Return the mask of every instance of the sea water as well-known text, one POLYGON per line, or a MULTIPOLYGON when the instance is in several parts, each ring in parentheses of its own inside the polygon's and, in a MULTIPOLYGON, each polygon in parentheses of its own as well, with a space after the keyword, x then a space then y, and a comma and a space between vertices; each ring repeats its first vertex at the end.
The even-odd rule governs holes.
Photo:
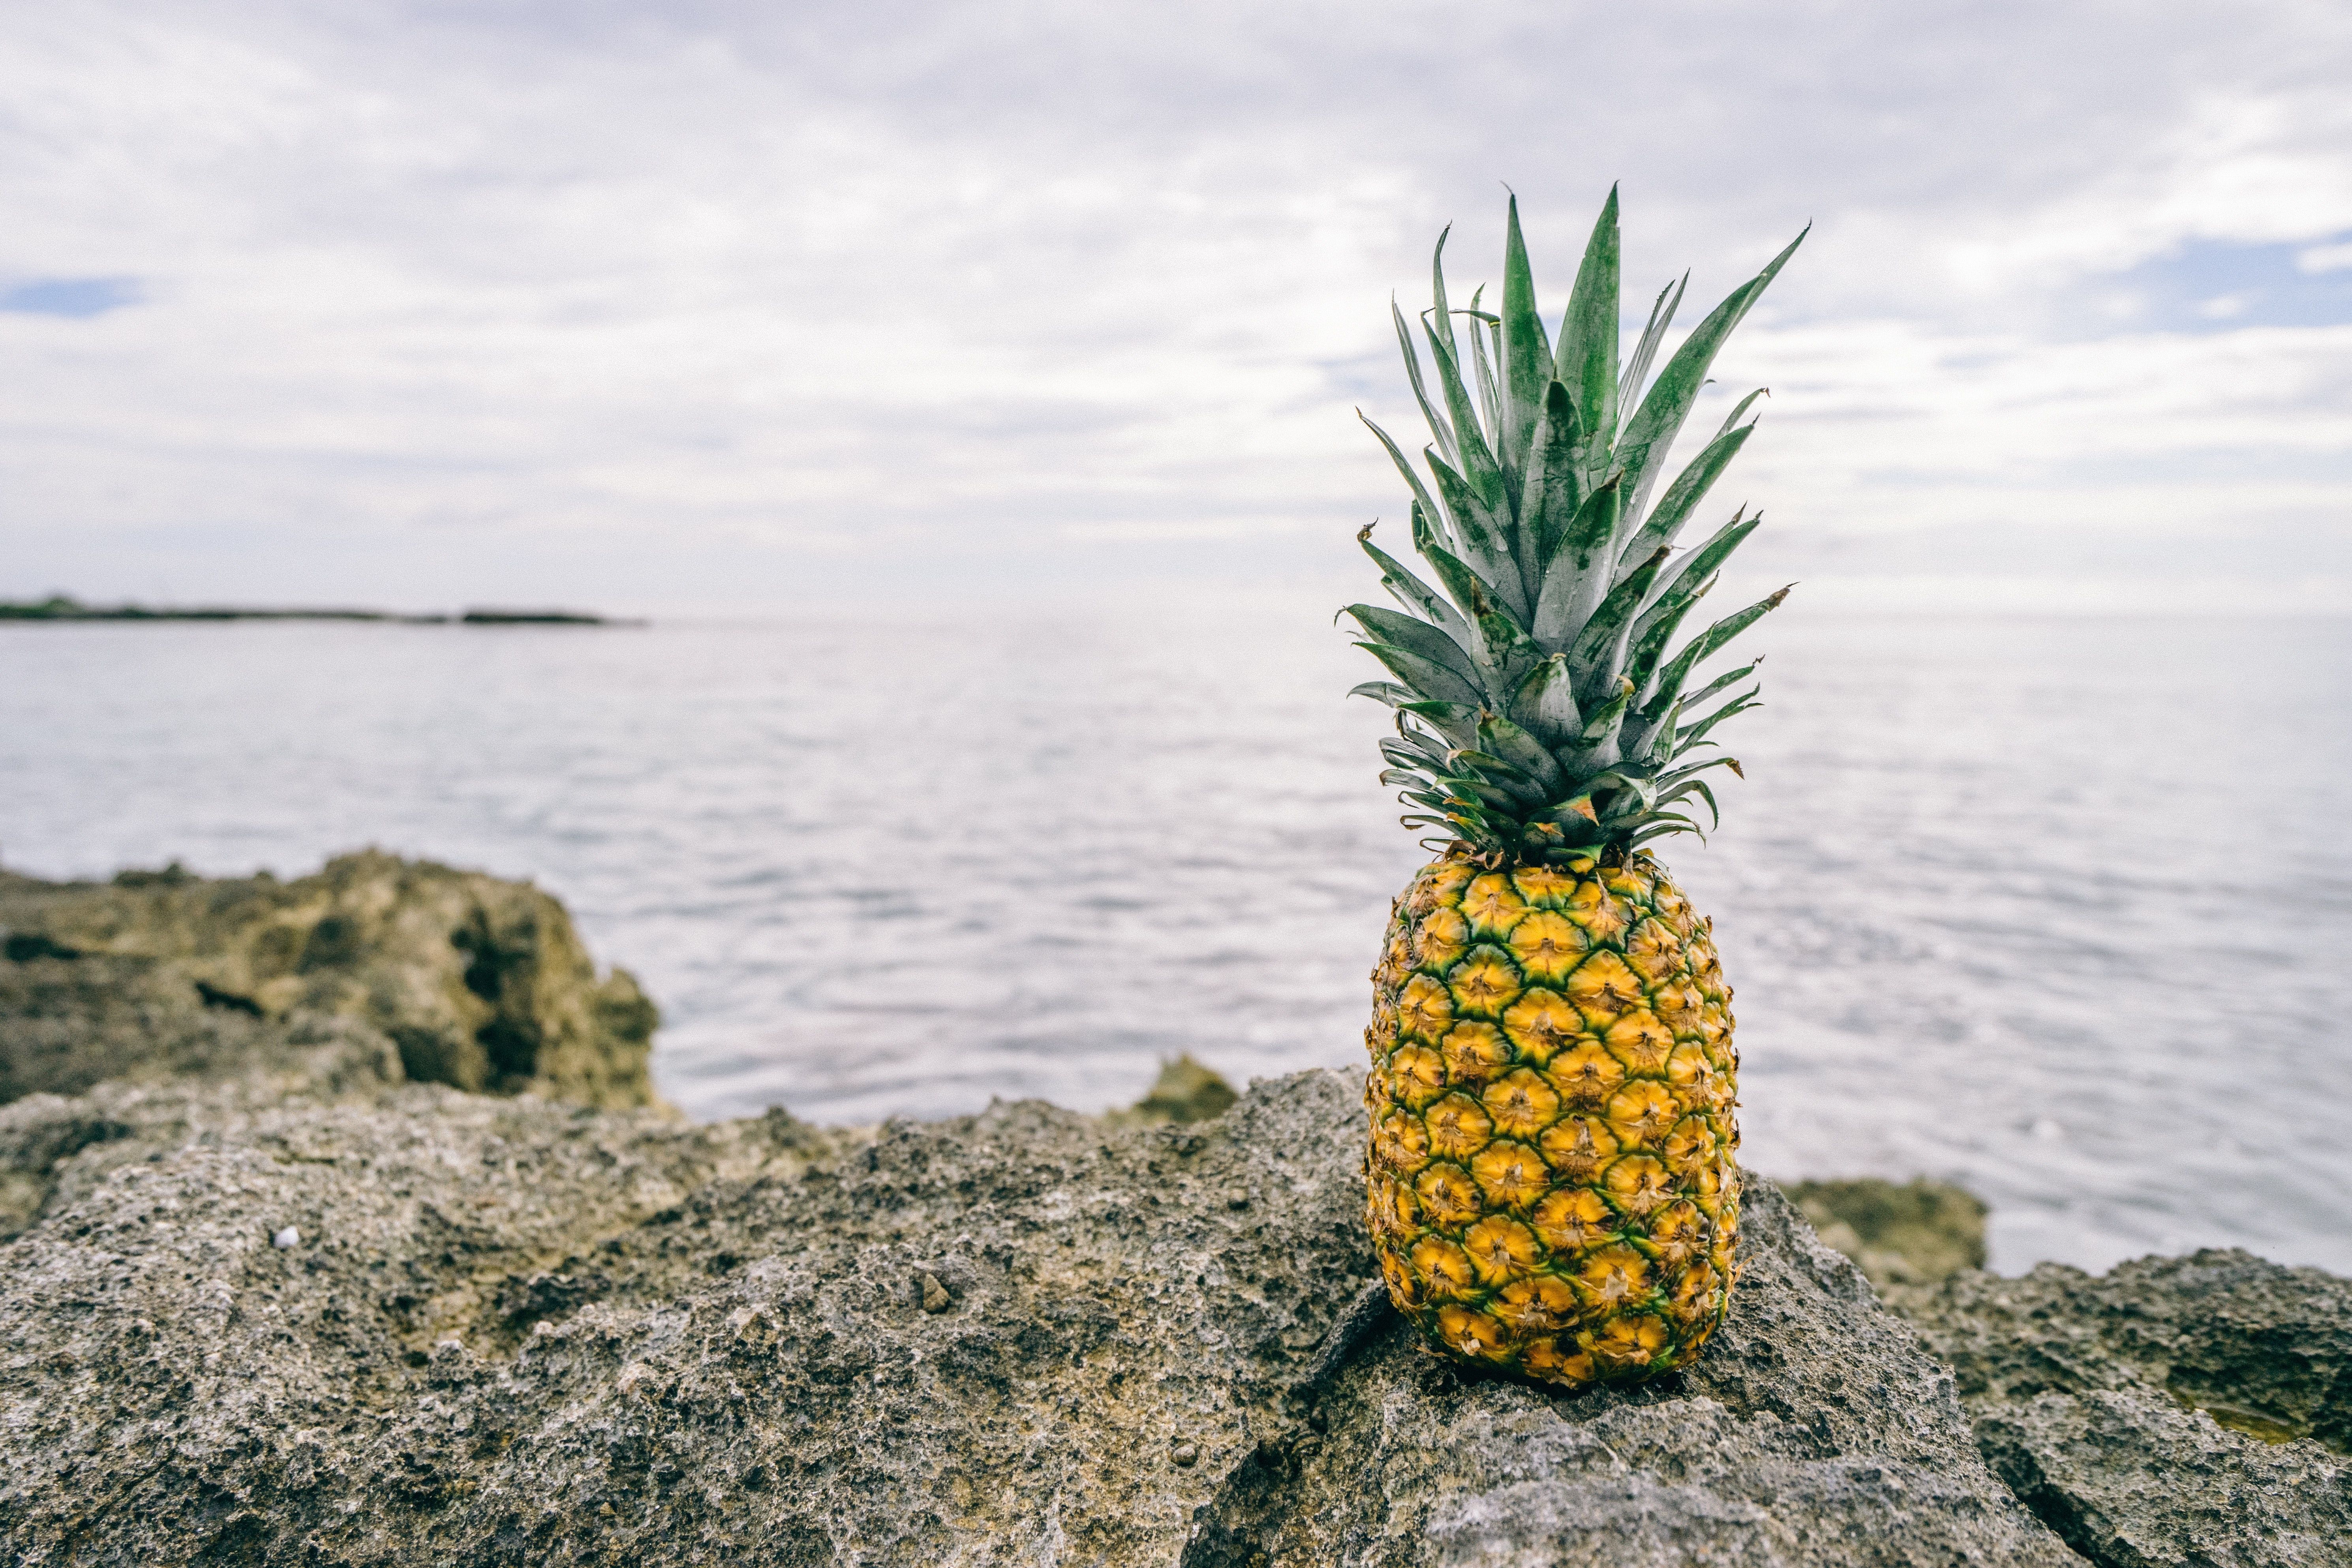
MULTIPOLYGON (((1360 1068, 1370 968, 1390 898, 1423 858, 1374 776, 1384 711, 1339 694, 1375 671, 1314 616, 1084 616, 1042 612, 589 629, 282 624, 0 626, 0 861, 24 873, 93 877, 176 858, 206 874, 300 873, 365 845, 537 880, 572 910, 599 959, 633 968, 665 1012, 653 1067, 660 1092, 699 1118, 777 1105, 827 1122, 949 1114, 1024 1095, 1087 1110, 1133 1100, 1179 1050, 1239 1080, 1315 1067, 1360 1068)), ((2137 1254, 2224 1244, 2352 1273, 2352 621, 1824 617, 1790 607, 1745 639, 1766 653, 1767 708, 1724 729, 1748 782, 1718 777, 1722 830, 1660 847, 1717 931, 1739 1015, 1746 1163, 1776 1176, 1927 1173, 1965 1183, 1992 1203, 1995 1267, 2053 1258, 2096 1268, 2137 1254)))

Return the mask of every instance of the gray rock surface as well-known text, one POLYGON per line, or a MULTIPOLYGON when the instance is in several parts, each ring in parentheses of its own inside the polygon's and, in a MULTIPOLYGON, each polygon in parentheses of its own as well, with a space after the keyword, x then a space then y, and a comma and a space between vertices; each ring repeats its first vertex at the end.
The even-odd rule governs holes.
POLYGON ((1987 1477, 1948 1371, 1923 1354, 1912 1332, 1881 1309, 1851 1263, 1820 1245, 1787 1200, 1760 1180, 1751 1187, 1743 1226, 1743 1277, 1728 1322, 1689 1372, 1653 1384, 1567 1398, 1538 1386, 1468 1373, 1430 1355, 1393 1314, 1317 1394, 1300 1433, 1242 1468, 1222 1493, 1185 1564, 1300 1563, 1586 1564, 2072 1563, 2075 1559, 1987 1477))
POLYGON ((1948 1366, 1769 1183, 1752 1184, 1733 1316, 1693 1370, 1643 1388, 1574 1395, 1469 1372, 1426 1353, 1374 1286, 1360 1219, 1362 1115, 1354 1075, 1314 1072, 1230 1092, 1181 1061, 1138 1112, 1096 1119, 1028 1101, 949 1121, 817 1130, 783 1114, 697 1128, 641 1104, 650 1010, 625 978, 599 980, 553 902, 528 889, 370 855, 299 882, 62 888, 0 879, 0 1067, 16 1075, 1 1123, 0 1565, 528 1563, 1402 1565, 1685 1564, 2326 1563, 2346 1558, 2347 1284, 2229 1253, 2128 1266, 2100 1280, 2064 1270, 1897 1288, 1948 1366), (436 1071, 500 1096, 416 1082, 436 1071), (509 1028, 537 1039, 523 1074, 509 1028))
POLYGON ((299 1072, 320 1035, 356 1027, 383 1043, 364 1070, 475 1090, 534 1092, 600 1106, 646 1105, 654 1100, 646 1065, 657 1014, 625 970, 600 978, 561 904, 530 886, 372 852, 339 858, 314 875, 287 883, 268 876, 211 882, 177 871, 122 874, 110 883, 51 883, 0 872, 0 1103, 34 1092, 75 1093, 109 1079, 239 1075, 260 1068, 299 1072))
POLYGON ((1127 1128, 1029 1102, 950 1121, 824 1132, 781 1115, 713 1126, 370 1081, 353 1069, 340 1092, 286 1098, 276 1080, 116 1085, 0 1108, 0 1150, 13 1165, 45 1162, 56 1188, 37 1223, 0 1252, 0 1533, 13 1563, 2065 1563, 2066 1553, 1983 1468, 1947 1374, 1767 1185, 1756 1189, 1739 1309, 1695 1374, 1636 1393, 1571 1398, 1507 1382, 1466 1380, 1423 1354, 1365 1283, 1358 1084, 1335 1072, 1262 1083, 1213 1122, 1127 1128))
POLYGON ((1933 1294, 1906 1299, 1906 1307, 1956 1372, 1985 1454, 1998 1473, 2084 1557, 2113 1568, 2158 1564, 2352 1564, 2352 1283, 2314 1269, 2282 1268, 2239 1251, 2204 1251, 2187 1258, 2139 1259, 2099 1277, 2046 1263, 2021 1279, 1964 1272, 1933 1294))

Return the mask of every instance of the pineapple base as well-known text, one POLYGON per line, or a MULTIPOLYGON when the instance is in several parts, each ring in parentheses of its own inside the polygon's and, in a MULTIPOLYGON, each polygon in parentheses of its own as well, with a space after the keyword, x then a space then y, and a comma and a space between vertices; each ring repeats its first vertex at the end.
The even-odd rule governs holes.
POLYGON ((1738 1210, 1734 1021, 1710 930, 1650 855, 1487 870, 1458 851, 1426 866, 1395 902, 1375 984, 1366 1098, 1372 1121, 1367 1171, 1370 1232, 1393 1303, 1448 1353, 1570 1388, 1650 1377, 1687 1365, 1726 1314, 1735 1277, 1738 1210))

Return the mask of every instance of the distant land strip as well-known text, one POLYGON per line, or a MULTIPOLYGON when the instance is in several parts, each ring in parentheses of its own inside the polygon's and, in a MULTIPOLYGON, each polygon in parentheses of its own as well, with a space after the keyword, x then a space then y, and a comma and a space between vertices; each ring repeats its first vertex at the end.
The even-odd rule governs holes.
POLYGON ((257 620, 319 620, 421 625, 520 626, 542 625, 582 626, 643 626, 646 622, 572 611, 473 608, 456 614, 410 614, 356 608, 305 607, 149 606, 127 603, 111 606, 89 605, 60 594, 40 601, 0 601, 0 621, 48 621, 211 622, 257 620))

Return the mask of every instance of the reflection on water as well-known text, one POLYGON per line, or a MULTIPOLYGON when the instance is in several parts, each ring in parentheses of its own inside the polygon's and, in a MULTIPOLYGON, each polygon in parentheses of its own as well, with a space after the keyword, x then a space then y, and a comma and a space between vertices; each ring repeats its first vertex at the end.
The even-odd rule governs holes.
MULTIPOLYGON (((940 1114, 1023 1094, 1089 1109, 1137 1097, 1162 1055, 1187 1048, 1235 1079, 1359 1061, 1370 966, 1388 899, 1421 858, 1372 777, 1381 710, 1338 700, 1364 660, 1305 614, 1278 626, 1024 618, 592 631, 304 625, 0 626, 0 858, 22 871, 93 875, 176 857, 206 872, 299 871, 364 843, 538 879, 574 909, 599 956, 634 967, 666 1009, 655 1068, 664 1093, 701 1117, 782 1104, 818 1121, 940 1114)), ((1965 1181, 1994 1203, 1997 1268, 2227 1243, 2352 1272, 2352 1147, 2335 1121, 2352 1097, 2352 856, 2337 828, 2352 752, 2352 624, 1804 618, 1794 606, 1749 638, 1769 655, 1767 709, 1726 731, 1752 781, 1726 790, 1727 825, 1710 846, 1669 841, 1664 854, 1717 927, 1741 1016, 1747 1162, 1778 1174, 1932 1173, 1965 1181)))

